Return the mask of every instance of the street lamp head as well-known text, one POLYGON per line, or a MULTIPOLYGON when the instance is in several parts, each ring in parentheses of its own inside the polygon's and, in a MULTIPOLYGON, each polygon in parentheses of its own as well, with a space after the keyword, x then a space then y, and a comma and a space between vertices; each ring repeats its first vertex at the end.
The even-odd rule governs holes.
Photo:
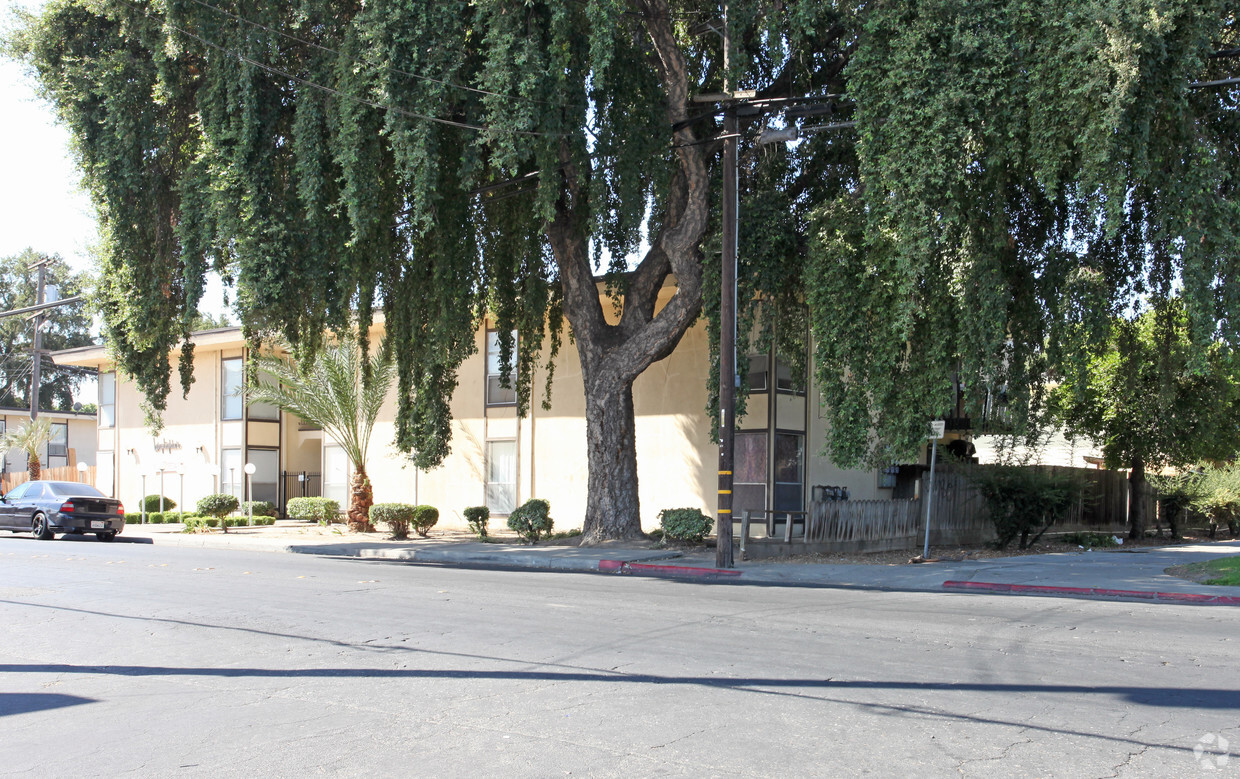
POLYGON ((76 467, 79 473, 85 473, 88 469, 89 466, 83 462, 79 462, 76 467))
POLYGON ((245 473, 249 475, 253 475, 256 471, 256 465, 252 463, 246 463, 243 469, 245 473))
POLYGON ((797 127, 793 126, 785 129, 771 130, 764 131, 757 139, 758 145, 766 145, 774 143, 784 143, 794 141, 799 138, 799 132, 797 127))

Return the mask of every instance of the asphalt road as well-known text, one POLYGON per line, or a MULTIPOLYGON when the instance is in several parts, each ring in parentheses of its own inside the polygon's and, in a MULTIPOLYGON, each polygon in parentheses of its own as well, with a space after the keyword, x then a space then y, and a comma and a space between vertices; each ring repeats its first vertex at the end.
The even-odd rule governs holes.
POLYGON ((30 776, 300 776, 310 774, 428 776, 736 776, 1179 776, 1240 774, 1240 609, 959 594, 875 592, 688 582, 569 573, 470 570, 268 553, 64 541, 46 542, 0 536, 0 774, 30 776), (1224 764, 1220 736, 1235 754, 1224 764))

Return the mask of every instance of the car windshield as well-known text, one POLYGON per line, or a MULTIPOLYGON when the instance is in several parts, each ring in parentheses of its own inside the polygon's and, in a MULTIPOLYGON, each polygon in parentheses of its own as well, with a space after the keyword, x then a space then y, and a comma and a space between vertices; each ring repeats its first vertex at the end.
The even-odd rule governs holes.
POLYGON ((82 483, 68 482, 48 482, 47 486, 56 497, 105 497, 102 492, 90 485, 82 483))

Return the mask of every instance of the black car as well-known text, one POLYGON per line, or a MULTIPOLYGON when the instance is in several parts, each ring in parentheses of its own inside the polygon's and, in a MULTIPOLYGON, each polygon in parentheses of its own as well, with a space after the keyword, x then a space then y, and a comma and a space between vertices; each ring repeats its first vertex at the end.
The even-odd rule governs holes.
POLYGON ((51 540, 57 532, 75 534, 93 533, 101 541, 112 541, 124 528, 124 506, 117 500, 106 496, 92 486, 80 483, 55 481, 31 481, 19 485, 0 498, 0 528, 16 532, 30 531, 39 540, 51 540))

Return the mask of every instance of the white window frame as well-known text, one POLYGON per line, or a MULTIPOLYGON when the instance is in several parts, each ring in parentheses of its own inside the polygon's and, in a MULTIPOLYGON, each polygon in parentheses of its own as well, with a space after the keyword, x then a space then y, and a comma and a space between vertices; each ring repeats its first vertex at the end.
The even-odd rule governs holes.
POLYGON ((243 388, 244 376, 243 358, 239 357, 221 359, 220 419, 224 421, 236 421, 244 419, 244 398, 237 392, 243 388), (229 368, 232 363, 236 363, 236 381, 235 386, 230 386, 229 382, 230 372, 229 368), (235 416, 232 406, 235 402, 235 416))
POLYGON ((494 516, 507 516, 518 506, 517 484, 519 469, 519 452, 516 439, 495 439, 486 441, 484 472, 486 480, 485 485, 485 504, 494 516), (509 474, 503 474, 511 479, 503 481, 494 480, 493 466, 498 464, 499 458, 494 448, 501 447, 511 447, 510 451, 505 457, 511 461, 511 470, 509 474))
POLYGON ((98 427, 103 428, 114 428, 116 420, 115 412, 117 383, 115 372, 99 373, 98 390, 99 399, 98 408, 98 427))
POLYGON ((486 406, 511 406, 517 404, 517 395, 516 384, 518 367, 517 362, 517 331, 512 332, 514 346, 513 361, 509 378, 510 388, 505 388, 500 385, 501 376, 499 330, 487 328, 486 333, 486 363, 485 402, 486 406))
POLYGON ((68 465, 68 422, 52 422, 50 426, 53 432, 53 438, 49 440, 47 447, 47 455, 46 459, 48 468, 65 467, 68 465), (52 448, 54 444, 59 444, 63 445, 63 453, 53 455, 52 448), (53 462, 53 457, 63 461, 58 464, 53 462), (62 440, 55 440, 62 433, 62 440))

